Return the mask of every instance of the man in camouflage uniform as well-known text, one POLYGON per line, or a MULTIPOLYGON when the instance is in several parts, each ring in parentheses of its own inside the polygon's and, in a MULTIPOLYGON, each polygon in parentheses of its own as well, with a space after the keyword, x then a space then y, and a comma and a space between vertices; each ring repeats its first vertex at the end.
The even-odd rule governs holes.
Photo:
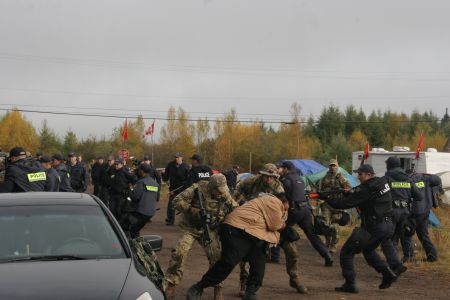
MULTIPOLYGON (((247 201, 249 201, 258 197, 260 193, 265 193, 275 195, 284 195, 284 189, 282 184, 279 179, 278 168, 273 164, 269 163, 264 165, 264 167, 260 170, 258 175, 250 177, 240 182, 236 187, 234 197, 242 206, 247 201)), ((240 267, 240 297, 245 294, 246 283, 249 275, 246 262, 241 262, 240 267)))
MULTIPOLYGON (((225 176, 221 174, 216 174, 211 176, 209 181, 202 180, 194 184, 175 197, 173 203, 175 210, 182 213, 182 218, 178 225, 181 229, 182 233, 176 245, 172 250, 171 258, 165 277, 168 286, 166 294, 168 300, 174 299, 175 293, 175 286, 179 284, 183 276, 185 261, 194 241, 197 241, 203 248, 208 258, 210 266, 214 265, 220 258, 221 250, 217 229, 219 225, 224 219, 227 214, 233 210, 237 205, 229 193, 225 176), (201 207, 203 207, 210 216, 210 235, 211 243, 209 246, 205 238, 205 234, 203 221, 201 215, 201 207)), ((223 299, 222 286, 221 284, 214 289, 214 299, 217 300, 223 299)))
MULTIPOLYGON (((326 235, 325 235, 327 246, 332 254, 336 252, 336 246, 338 241, 337 234, 338 227, 335 220, 339 219, 341 214, 341 210, 335 209, 328 204, 324 201, 320 201, 319 205, 322 216, 327 227, 326 235)), ((325 176, 320 180, 317 186, 318 191, 324 191, 326 192, 335 189, 350 189, 352 188, 350 183, 343 174, 339 172, 339 167, 338 163, 336 159, 331 159, 329 163, 329 170, 325 176)))

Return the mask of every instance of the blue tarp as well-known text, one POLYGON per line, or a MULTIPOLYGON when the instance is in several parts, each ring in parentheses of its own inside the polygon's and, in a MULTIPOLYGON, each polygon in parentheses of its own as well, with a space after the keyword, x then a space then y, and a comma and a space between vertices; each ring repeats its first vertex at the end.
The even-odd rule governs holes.
POLYGON ((440 227, 441 225, 441 224, 437 217, 432 210, 431 212, 430 210, 429 221, 431 226, 436 227, 440 227))
POLYGON ((319 163, 313 160, 312 160, 292 159, 294 160, 284 160, 280 161, 280 163, 284 161, 289 161, 293 163, 300 175, 306 175, 313 174, 319 172, 323 170, 327 170, 328 169, 319 163))

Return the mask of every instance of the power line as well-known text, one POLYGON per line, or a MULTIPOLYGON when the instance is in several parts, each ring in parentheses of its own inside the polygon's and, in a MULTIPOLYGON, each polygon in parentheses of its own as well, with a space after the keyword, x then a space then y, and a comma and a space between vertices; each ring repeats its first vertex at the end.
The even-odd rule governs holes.
POLYGON ((276 67, 278 68, 248 68, 240 66, 239 67, 233 66, 216 66, 194 65, 159 64, 143 62, 135 62, 86 58, 61 57, 53 56, 47 56, 28 54, 17 54, 1 52, 0 57, 15 59, 40 60, 44 60, 58 62, 62 62, 86 64, 120 65, 122 65, 156 67, 175 68, 197 69, 218 70, 234 71, 257 72, 285 72, 308 73, 324 73, 359 74, 450 74, 450 71, 357 71, 335 70, 301 70, 294 68, 276 67))
MULTIPOLYGON (((103 114, 91 113, 71 112, 49 111, 35 110, 13 109, 13 111, 28 113, 48 114, 55 115, 81 116, 86 117, 116 118, 124 119, 125 118, 135 118, 138 116, 130 115, 121 115, 103 114)), ((233 120, 223 119, 217 119, 215 120, 210 120, 211 122, 228 123, 239 123, 262 124, 284 124, 288 125, 305 124, 311 123, 308 121, 295 121, 273 120, 261 120, 237 119, 233 120)), ((323 123, 344 124, 349 123, 360 124, 381 124, 386 122, 384 121, 351 121, 343 120, 345 121, 327 120, 314 120, 313 123, 323 123)), ((139 116, 146 120, 181 121, 179 120, 194 122, 200 121, 198 119, 186 118, 171 118, 155 116, 139 116)), ((389 123, 428 123, 439 122, 439 120, 390 120, 389 123)), ((4 109, 0 108, 0 111, 11 111, 11 109, 4 109)))
POLYGON ((387 74, 391 75, 398 74, 450 74, 450 72, 359 72, 327 71, 304 71, 292 69, 239 69, 235 67, 194 66, 148 64, 140 62, 125 62, 89 59, 55 57, 31 55, 17 55, 5 53, 0 53, 0 59, 11 59, 42 60, 54 63, 61 63, 77 65, 90 65, 102 67, 125 67, 129 66, 138 67, 144 67, 152 71, 175 72, 200 73, 218 73, 239 75, 262 76, 293 77, 319 79, 359 80, 366 80, 421 81, 429 81, 433 82, 440 81, 450 81, 450 78, 424 78, 402 77, 368 77, 317 75, 305 75, 314 73, 323 74, 334 74, 338 73, 345 74, 365 74, 380 75, 387 74))
POLYGON ((195 99, 204 100, 253 100, 257 101, 266 100, 271 100, 275 101, 286 100, 302 102, 303 101, 312 101, 325 100, 329 101, 338 100, 406 100, 447 99, 450 99, 450 95, 446 96, 433 95, 429 96, 402 96, 397 97, 393 96, 363 96, 359 97, 355 96, 348 97, 344 96, 338 97, 305 97, 301 96, 297 97, 279 97, 249 96, 184 96, 162 95, 150 95, 128 94, 107 93, 97 92, 72 91, 56 90, 32 89, 18 88, 0 87, 0 90, 5 90, 23 92, 25 92, 55 94, 81 95, 94 96, 126 97, 131 98, 143 98, 166 99, 188 99, 197 100, 195 99))

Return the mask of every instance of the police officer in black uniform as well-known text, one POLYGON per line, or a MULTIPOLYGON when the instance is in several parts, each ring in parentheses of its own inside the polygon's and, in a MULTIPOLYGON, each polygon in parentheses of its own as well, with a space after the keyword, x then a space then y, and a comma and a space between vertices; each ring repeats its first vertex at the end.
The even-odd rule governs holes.
POLYGON ((126 232, 129 232, 130 238, 135 238, 139 236, 139 232, 152 217, 155 213, 156 209, 156 204, 159 200, 159 190, 160 186, 154 178, 150 176, 152 169, 150 165, 146 164, 140 164, 138 168, 139 179, 136 183, 133 190, 130 194, 132 210, 128 215, 127 226, 126 232))
POLYGON ((385 177, 390 187, 392 196, 393 216, 394 231, 390 242, 389 240, 384 240, 381 247, 390 267, 395 271, 398 276, 406 270, 398 256, 394 254, 392 247, 397 247, 399 239, 402 243, 402 248, 406 249, 403 238, 405 233, 404 228, 405 222, 407 222, 410 215, 410 210, 412 205, 412 201, 422 201, 423 197, 419 190, 403 169, 401 167, 400 158, 392 156, 388 158, 386 161, 387 172, 385 173, 385 177))
MULTIPOLYGON (((149 172, 148 174, 151 178, 155 179, 159 186, 161 186, 162 180, 161 176, 159 173, 152 164, 152 161, 148 155, 144 155, 142 160, 141 163, 141 164, 145 164, 149 166, 150 166, 149 172)), ((138 177, 138 174, 137 175, 138 177)))
POLYGON ((359 181, 362 183, 348 193, 337 194, 329 196, 325 195, 321 195, 330 206, 339 209, 347 209, 355 207, 359 209, 361 220, 361 228, 356 228, 350 237, 343 246, 340 253, 340 262, 345 283, 340 287, 334 289, 341 292, 358 293, 355 283, 356 275, 354 268, 354 255, 362 251, 365 259, 370 266, 383 275, 383 279, 379 287, 381 289, 389 288, 396 278, 396 274, 392 271, 387 263, 376 253, 376 248, 385 240, 389 240, 391 235, 393 226, 392 219, 392 199, 389 185, 384 177, 375 177, 373 167, 368 164, 364 164, 357 171, 359 181))
POLYGON ((194 183, 196 183, 201 180, 209 180, 210 176, 214 175, 212 169, 208 166, 203 164, 203 158, 199 154, 195 154, 190 157, 192 164, 192 166, 188 174, 188 180, 187 187, 191 186, 194 183))
POLYGON ((177 152, 173 161, 169 162, 164 171, 161 178, 165 181, 169 181, 169 199, 167 209, 166 225, 173 225, 175 220, 175 212, 173 206, 173 199, 186 188, 187 183, 188 179, 189 167, 186 163, 183 162, 183 156, 181 152, 177 152))
POLYGON ((77 160, 77 155, 74 153, 69 153, 68 157, 69 161, 67 165, 69 171, 71 184, 72 189, 76 192, 81 192, 81 193, 85 192, 89 183, 89 175, 86 169, 85 165, 77 160))
POLYGON ((99 197, 105 205, 109 207, 110 199, 110 186, 111 176, 113 173, 115 169, 115 160, 114 156, 109 155, 107 159, 107 162, 103 164, 101 168, 99 173, 100 181, 101 188, 100 189, 101 192, 99 197))
POLYGON ((59 191, 59 187, 60 181, 58 173, 52 166, 51 164, 52 160, 47 156, 45 156, 41 155, 40 160, 39 159, 41 166, 45 169, 47 176, 47 182, 45 190, 48 191, 53 192, 57 192, 59 191))
POLYGON ((305 185, 292 162, 288 161, 284 161, 281 165, 282 173, 280 180, 282 182, 285 194, 290 204, 289 214, 288 215, 287 226, 294 226, 296 223, 302 229, 313 247, 325 260, 325 266, 330 267, 332 266, 333 262, 331 255, 327 246, 323 242, 318 235, 314 233, 314 227, 312 222, 311 209, 307 201, 305 189, 305 185))
POLYGON ((66 164, 64 163, 64 159, 62 155, 60 154, 54 154, 52 157, 52 167, 57 171, 59 179, 59 192, 74 192, 74 191, 71 186, 70 178, 70 174, 66 164))
POLYGON ((238 165, 234 165, 231 169, 221 173, 225 176, 225 177, 227 181, 227 185, 231 194, 233 194, 237 184, 237 179, 239 172, 240 168, 238 165))
MULTIPOLYGON (((416 226, 415 231, 426 253, 428 263, 429 262, 435 262, 438 258, 437 251, 430 238, 428 233, 429 217, 431 209, 434 205, 435 207, 433 189, 442 186, 442 180, 438 175, 414 173, 410 175, 410 176, 415 185, 422 194, 424 198, 424 201, 416 201, 412 202, 412 206, 410 218, 414 220, 416 226)), ((412 237, 404 235, 402 245, 406 245, 403 250, 405 259, 409 260, 413 259, 414 254, 412 244, 412 237)))
POLYGON ((31 158, 27 158, 25 150, 20 147, 16 147, 11 150, 9 156, 9 162, 6 168, 4 181, 2 185, 0 185, 0 192, 7 193, 38 191, 44 191, 47 183, 47 176, 45 170, 40 165, 40 164, 31 158))
POLYGON ((110 209, 113 214, 122 226, 125 217, 126 219, 126 213, 130 210, 128 198, 131 191, 130 189, 130 185, 133 185, 137 180, 136 176, 133 174, 125 164, 125 161, 121 158, 117 158, 115 161, 115 168, 111 175, 110 180, 110 209))

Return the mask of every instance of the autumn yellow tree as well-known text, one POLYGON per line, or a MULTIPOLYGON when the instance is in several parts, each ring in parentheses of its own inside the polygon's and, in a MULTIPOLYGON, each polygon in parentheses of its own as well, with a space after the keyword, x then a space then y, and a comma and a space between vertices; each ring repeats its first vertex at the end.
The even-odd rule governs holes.
POLYGON ((23 147, 27 151, 34 153, 37 151, 40 145, 39 138, 34 127, 30 122, 26 120, 20 112, 16 110, 12 110, 3 117, 0 122, 0 148, 5 151, 8 151, 15 146, 19 146, 23 147))

